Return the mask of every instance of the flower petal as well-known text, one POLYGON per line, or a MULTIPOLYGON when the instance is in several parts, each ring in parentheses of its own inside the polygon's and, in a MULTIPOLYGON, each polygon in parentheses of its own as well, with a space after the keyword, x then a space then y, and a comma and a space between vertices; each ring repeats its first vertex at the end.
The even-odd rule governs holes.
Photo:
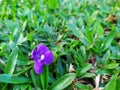
POLYGON ((33 58, 33 59, 37 58, 37 50, 35 48, 32 52, 31 58, 33 58))
POLYGON ((49 50, 48 47, 44 46, 46 45, 39 44, 37 47, 37 51, 39 54, 43 54, 49 50))
POLYGON ((34 69, 36 73, 37 74, 41 74, 42 73, 42 69, 44 65, 44 64, 35 63, 34 65, 34 69))
POLYGON ((45 64, 47 65, 51 64, 54 58, 53 53, 50 51, 49 51, 45 53, 45 64))

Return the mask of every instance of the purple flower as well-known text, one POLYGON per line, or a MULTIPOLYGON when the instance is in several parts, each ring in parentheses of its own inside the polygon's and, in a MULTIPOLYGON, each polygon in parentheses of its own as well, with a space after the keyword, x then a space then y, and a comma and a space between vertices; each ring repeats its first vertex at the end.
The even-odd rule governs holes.
POLYGON ((32 57, 34 60, 34 69, 37 74, 41 74, 42 73, 42 69, 44 65, 48 65, 51 64, 54 58, 53 53, 48 49, 49 48, 44 45, 40 44, 36 47, 38 48, 35 48, 32 52, 32 57))

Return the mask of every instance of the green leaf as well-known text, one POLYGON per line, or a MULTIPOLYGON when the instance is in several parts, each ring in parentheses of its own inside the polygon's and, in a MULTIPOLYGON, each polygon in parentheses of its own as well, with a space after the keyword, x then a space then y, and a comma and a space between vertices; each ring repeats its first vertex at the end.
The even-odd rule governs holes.
POLYGON ((80 89, 85 90, 89 89, 87 87, 87 85, 82 84, 78 83, 75 83, 75 86, 80 89))
POLYGON ((87 62, 86 61, 86 56, 87 58, 86 53, 86 48, 83 46, 80 47, 81 54, 83 61, 87 62))
POLYGON ((56 70, 58 74, 57 76, 63 76, 63 75, 65 72, 65 68, 63 66, 61 58, 60 60, 59 58, 57 62, 57 66, 56 70))
MULTIPOLYGON (((20 85, 14 85, 13 88, 13 90, 20 90, 20 85)), ((4 90, 4 89, 3 88, 3 90, 4 90)))
POLYGON ((47 3, 49 7, 49 8, 54 9, 58 8, 59 7, 59 3, 58 0, 48 0, 47 3))
POLYGON ((111 80, 108 82, 104 89, 105 90, 116 90, 116 83, 118 74, 114 74, 116 75, 112 76, 111 80))
POLYGON ((103 27, 102 27, 100 22, 98 22, 97 25, 96 29, 97 28, 99 29, 97 31, 99 36, 102 37, 103 37, 104 33, 103 27))
POLYGON ((120 76, 117 80, 116 90, 120 90, 120 84, 119 86, 120 82, 120 76))
POLYGON ((103 68, 108 69, 114 69, 115 68, 120 64, 116 63, 112 63, 107 65, 103 68))
POLYGON ((89 64, 86 64, 85 67, 84 66, 81 70, 77 70, 77 75, 80 76, 84 75, 84 72, 85 74, 87 70, 88 71, 91 67, 93 65, 89 64))
POLYGON ((72 30, 73 35, 74 35, 78 38, 79 38, 82 43, 87 46, 87 41, 85 36, 81 30, 79 28, 78 30, 76 26, 73 22, 69 22, 71 23, 68 23, 68 28, 69 26, 70 30, 72 30))
POLYGON ((5 65, 4 61, 1 59, 0 60, 0 68, 3 72, 4 71, 5 65))
POLYGON ((103 38, 104 34, 104 30, 101 24, 100 20, 97 20, 94 26, 94 30, 98 38, 103 38))
POLYGON ((103 42, 101 46, 101 50, 103 51, 107 49, 110 45, 114 37, 116 32, 114 31, 116 30, 114 30, 110 32, 103 42))
POLYGON ((102 60, 102 64, 106 65, 107 64, 109 63, 110 53, 109 49, 103 57, 102 60))
POLYGON ((50 88, 50 90, 62 90, 71 84, 74 79, 75 79, 76 75, 75 73, 71 73, 67 74, 63 76, 54 83, 50 88))
POLYGON ((86 85, 78 83, 75 83, 75 85, 78 89, 79 90, 93 90, 91 85, 86 85))
POLYGON ((39 75, 38 75, 33 71, 35 70, 31 70, 30 72, 33 83, 36 89, 36 90, 40 90, 41 84, 39 75))
POLYGON ((20 33, 17 43, 19 45, 20 45, 28 39, 22 35, 24 34, 20 33))
POLYGON ((14 75, 14 76, 18 76, 25 73, 30 70, 33 66, 34 65, 31 65, 27 67, 23 70, 22 70, 19 72, 15 74, 14 75))
POLYGON ((18 54, 17 50, 13 49, 15 50, 12 50, 12 52, 7 63, 6 67, 4 72, 6 73, 4 74, 12 74, 14 71, 17 59, 18 54))
POLYGON ((24 31, 27 24, 27 20, 25 20, 22 26, 22 31, 24 31))
POLYGON ((32 86, 30 85, 29 84, 28 90, 33 90, 32 86))
POLYGON ((49 37, 50 36, 52 35, 52 28, 48 25, 44 25, 44 29, 47 33, 49 37))
POLYGON ((89 44, 93 44, 93 37, 91 36, 93 36, 89 29, 86 29, 86 37, 89 44))
POLYGON ((21 86, 21 90, 26 90, 28 88, 29 84, 22 84, 21 86))
POLYGON ((20 49, 18 51, 19 56, 18 54, 17 61, 17 65, 23 65, 23 66, 32 64, 33 63, 35 62, 31 61, 30 60, 27 55, 26 57, 20 49))
MULTIPOLYGON (((88 25, 92 25, 96 20, 98 13, 97 9, 96 11, 93 12, 88 18, 88 23, 89 21, 88 25)), ((87 11, 87 10, 86 9, 86 11, 87 11)))
POLYGON ((45 65, 43 68, 43 71, 41 75, 40 73, 40 77, 42 86, 43 89, 47 89, 48 87, 48 77, 49 75, 48 70, 48 66, 45 65))
POLYGON ((87 72, 80 78, 90 78, 95 76, 95 74, 93 73, 87 73, 87 72))
POLYGON ((15 84, 26 83, 31 83, 32 82, 30 78, 28 78, 21 76, 13 76, 9 74, 0 74, 0 82, 7 83, 15 84))

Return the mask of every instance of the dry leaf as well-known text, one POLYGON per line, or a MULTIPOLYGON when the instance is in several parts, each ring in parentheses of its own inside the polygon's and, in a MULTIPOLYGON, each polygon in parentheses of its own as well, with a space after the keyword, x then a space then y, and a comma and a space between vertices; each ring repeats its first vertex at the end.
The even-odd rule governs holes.
POLYGON ((74 69, 72 64, 70 62, 69 73, 74 72, 75 72, 75 69, 74 69))
POLYGON ((112 14, 111 14, 104 20, 106 21, 113 22, 111 23, 116 23, 117 21, 116 16, 112 14))
POLYGON ((95 78, 95 88, 92 90, 101 90, 99 88, 100 76, 101 75, 97 75, 95 78))

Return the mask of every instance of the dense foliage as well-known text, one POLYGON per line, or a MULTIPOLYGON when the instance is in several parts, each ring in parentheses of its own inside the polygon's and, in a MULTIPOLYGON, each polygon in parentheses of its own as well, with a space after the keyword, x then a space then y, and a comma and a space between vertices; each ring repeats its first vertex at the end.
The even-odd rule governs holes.
POLYGON ((74 90, 102 90, 100 89, 109 90, 120 90, 120 74, 119 76, 120 70, 120 0, 0 0, 0 90, 74 90), (53 52, 54 56, 54 61, 50 64, 48 69, 49 73, 44 73, 40 75, 35 73, 33 67, 34 63, 31 57, 32 50, 40 43, 46 45, 53 52), (49 77, 46 78, 47 74, 49 77))

